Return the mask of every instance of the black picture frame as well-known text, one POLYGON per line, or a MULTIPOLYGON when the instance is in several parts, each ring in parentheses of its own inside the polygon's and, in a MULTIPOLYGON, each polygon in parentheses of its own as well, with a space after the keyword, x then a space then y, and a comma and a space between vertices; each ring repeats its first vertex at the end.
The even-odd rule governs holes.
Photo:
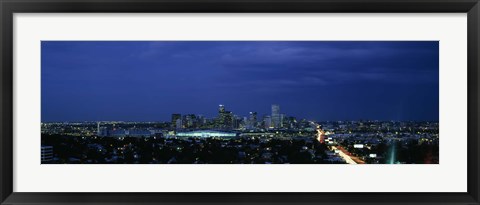
POLYGON ((479 81, 480 77, 479 50, 480 44, 479 37, 480 7, 479 0, 323 0, 167 0, 71 0, 0 0, 1 17, 1 53, 0 57, 1 65, 1 86, 0 161, 0 196, 1 204, 142 204, 147 203, 170 204, 324 204, 370 204, 374 203, 413 204, 480 204, 479 195, 479 122, 479 81), (468 19, 468 168, 468 188, 466 193, 317 193, 19 193, 13 192, 13 110, 14 104, 13 97, 13 13, 32 13, 34 12, 47 13, 81 13, 144 12, 165 12, 174 13, 197 12, 240 12, 295 13, 318 12, 340 13, 347 12, 363 13, 367 12, 378 13, 411 13, 415 12, 438 13, 468 13, 468 19))

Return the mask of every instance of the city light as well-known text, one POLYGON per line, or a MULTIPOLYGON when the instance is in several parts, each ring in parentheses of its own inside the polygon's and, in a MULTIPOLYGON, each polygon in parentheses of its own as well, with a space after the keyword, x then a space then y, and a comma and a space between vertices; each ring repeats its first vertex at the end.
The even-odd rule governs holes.
POLYGON ((199 114, 182 114, 176 113, 171 115, 172 120, 164 122, 112 122, 108 121, 84 122, 42 123, 42 163, 237 163, 266 163, 353 164, 438 163, 438 122, 368 121, 337 121, 319 122, 300 119, 281 113, 279 104, 271 106, 272 114, 257 120, 258 112, 250 111, 247 116, 242 117, 227 109, 222 103, 218 108, 218 115, 212 118, 207 118, 199 114), (416 156, 410 154, 402 158, 397 155, 399 145, 402 152, 425 153, 417 150, 429 149, 427 153, 416 156), (83 149, 66 149, 61 147, 78 147, 78 144, 85 145, 83 149), (276 118, 276 122, 271 121, 276 118))

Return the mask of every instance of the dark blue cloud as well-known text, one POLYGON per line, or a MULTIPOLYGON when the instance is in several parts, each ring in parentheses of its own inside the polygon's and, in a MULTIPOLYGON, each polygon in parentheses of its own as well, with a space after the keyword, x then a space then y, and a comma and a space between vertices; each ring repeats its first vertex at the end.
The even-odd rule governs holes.
POLYGON ((42 46, 42 121, 124 120, 140 121, 159 120, 168 120, 171 113, 194 113, 214 117, 217 104, 224 104, 237 115, 244 116, 251 110, 267 115, 271 104, 280 104, 283 113, 301 118, 324 120, 348 120, 367 119, 390 120, 438 120, 439 97, 438 42, 373 41, 369 42, 273 41, 191 41, 127 42, 43 41, 42 46))

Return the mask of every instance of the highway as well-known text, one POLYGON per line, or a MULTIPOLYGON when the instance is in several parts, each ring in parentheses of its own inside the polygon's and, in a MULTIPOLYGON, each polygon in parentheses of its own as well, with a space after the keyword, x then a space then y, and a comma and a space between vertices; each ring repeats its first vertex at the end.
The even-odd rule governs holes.
POLYGON ((337 148, 336 146, 332 146, 332 148, 335 152, 335 150, 339 151, 337 152, 341 158, 342 157, 346 162, 346 163, 351 164, 357 164, 349 155, 345 154, 342 150, 337 148))
MULTIPOLYGON (((365 162, 357 157, 352 156, 351 154, 342 147, 340 146, 331 146, 332 150, 339 154, 339 156, 343 158, 348 164, 364 164, 365 162)), ((317 139, 320 143, 324 143, 324 134, 325 134, 324 130, 322 130, 319 124, 315 122, 311 121, 310 120, 311 125, 316 129, 317 133, 317 139)))

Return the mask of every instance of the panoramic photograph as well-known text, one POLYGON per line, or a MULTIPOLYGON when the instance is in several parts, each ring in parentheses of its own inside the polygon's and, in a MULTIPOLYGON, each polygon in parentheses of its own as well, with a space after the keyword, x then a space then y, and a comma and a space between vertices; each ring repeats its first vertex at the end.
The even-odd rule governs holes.
POLYGON ((41 41, 41 145, 40 156, 42 164, 346 164, 432 164, 439 164, 439 41, 41 41))

